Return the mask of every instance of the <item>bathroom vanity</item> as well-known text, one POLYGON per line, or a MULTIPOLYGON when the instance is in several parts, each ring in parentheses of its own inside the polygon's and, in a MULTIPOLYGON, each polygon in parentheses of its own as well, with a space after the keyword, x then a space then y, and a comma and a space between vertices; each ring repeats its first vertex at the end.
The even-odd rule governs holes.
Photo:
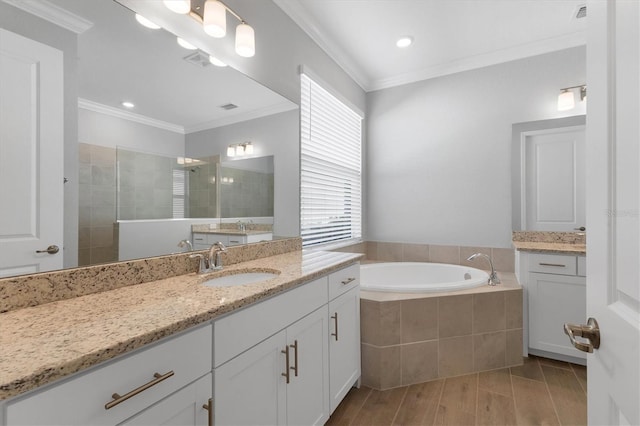
POLYGON ((0 425, 37 424, 100 425, 185 424, 203 425, 248 423, 257 424, 323 424, 360 376, 359 254, 294 251, 226 266, 224 271, 204 276, 188 274, 10 311, 0 315, 3 326, 0 395, 0 425), (230 287, 206 287, 202 282, 217 275, 239 273, 248 270, 279 271, 277 278, 257 283, 230 287))
POLYGON ((516 273, 524 290, 524 329, 523 350, 525 355, 530 354, 582 364, 586 364, 586 354, 573 347, 563 329, 565 323, 582 324, 586 317, 586 248, 584 243, 551 241, 513 241, 516 248, 516 273))
POLYGON ((271 232, 259 231, 245 231, 223 230, 218 230, 207 232, 193 232, 193 246, 195 250, 202 250, 207 249, 216 242, 221 242, 226 246, 232 246, 264 241, 268 241, 273 239, 273 235, 271 232))

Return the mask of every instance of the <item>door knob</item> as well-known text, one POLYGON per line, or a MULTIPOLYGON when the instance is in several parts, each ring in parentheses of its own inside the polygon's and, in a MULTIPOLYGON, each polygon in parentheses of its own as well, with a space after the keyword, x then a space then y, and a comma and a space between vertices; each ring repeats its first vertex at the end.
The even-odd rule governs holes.
POLYGON ((45 250, 37 250, 36 253, 42 253, 55 254, 59 252, 59 247, 56 245, 51 245, 45 250))
POLYGON ((582 226, 581 227, 575 228, 573 229, 575 230, 584 232, 585 230, 586 232, 586 227, 582 226))
POLYGON ((564 332, 568 335, 570 340, 574 347, 584 352, 592 353, 594 349, 598 349, 600 346, 600 330, 597 321, 593 318, 589 318, 586 325, 582 324, 579 325, 567 323, 564 324, 564 332), (575 336, 580 337, 588 340, 588 342, 583 343, 576 340, 575 336))

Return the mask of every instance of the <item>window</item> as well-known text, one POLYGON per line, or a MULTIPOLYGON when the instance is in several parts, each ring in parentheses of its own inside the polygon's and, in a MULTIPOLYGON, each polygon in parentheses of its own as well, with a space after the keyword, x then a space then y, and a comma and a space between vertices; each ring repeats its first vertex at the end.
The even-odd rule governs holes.
POLYGON ((317 84, 306 75, 302 73, 301 80, 301 232, 304 247, 358 238, 362 237, 361 212, 361 127, 362 119, 359 115, 317 84))

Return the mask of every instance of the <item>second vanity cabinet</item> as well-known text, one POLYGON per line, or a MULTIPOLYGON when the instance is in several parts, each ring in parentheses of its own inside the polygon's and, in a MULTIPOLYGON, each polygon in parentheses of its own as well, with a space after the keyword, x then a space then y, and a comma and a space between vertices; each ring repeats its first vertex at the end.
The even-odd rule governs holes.
POLYGON ((236 233, 205 233, 193 232, 193 246, 194 250, 210 249, 211 245, 217 242, 221 242, 227 247, 269 240, 273 240, 273 234, 268 232, 262 233, 252 233, 248 234, 236 233))

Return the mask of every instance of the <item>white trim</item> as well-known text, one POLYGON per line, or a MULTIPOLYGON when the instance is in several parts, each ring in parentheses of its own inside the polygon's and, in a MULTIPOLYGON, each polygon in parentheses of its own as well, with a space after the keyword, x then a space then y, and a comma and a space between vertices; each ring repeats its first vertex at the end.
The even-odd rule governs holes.
POLYGON ((186 127, 185 128, 185 133, 192 133, 224 126, 267 116, 292 110, 298 109, 298 105, 288 101, 264 107, 227 117, 216 119, 209 121, 186 127))
POLYGON ((330 84, 311 69, 305 65, 299 65, 299 74, 305 74, 322 87, 322 88, 330 93, 363 119, 366 117, 363 111, 355 105, 338 91, 334 89, 332 85, 330 84))
POLYGON ((94 23, 80 16, 70 12, 65 9, 46 0, 2 0, 3 2, 64 28, 77 34, 81 34, 93 27, 94 23))
POLYGON ((123 119, 154 127, 185 135, 185 130, 184 126, 158 120, 145 116, 126 111, 116 108, 81 98, 78 98, 78 107, 84 109, 123 119))

